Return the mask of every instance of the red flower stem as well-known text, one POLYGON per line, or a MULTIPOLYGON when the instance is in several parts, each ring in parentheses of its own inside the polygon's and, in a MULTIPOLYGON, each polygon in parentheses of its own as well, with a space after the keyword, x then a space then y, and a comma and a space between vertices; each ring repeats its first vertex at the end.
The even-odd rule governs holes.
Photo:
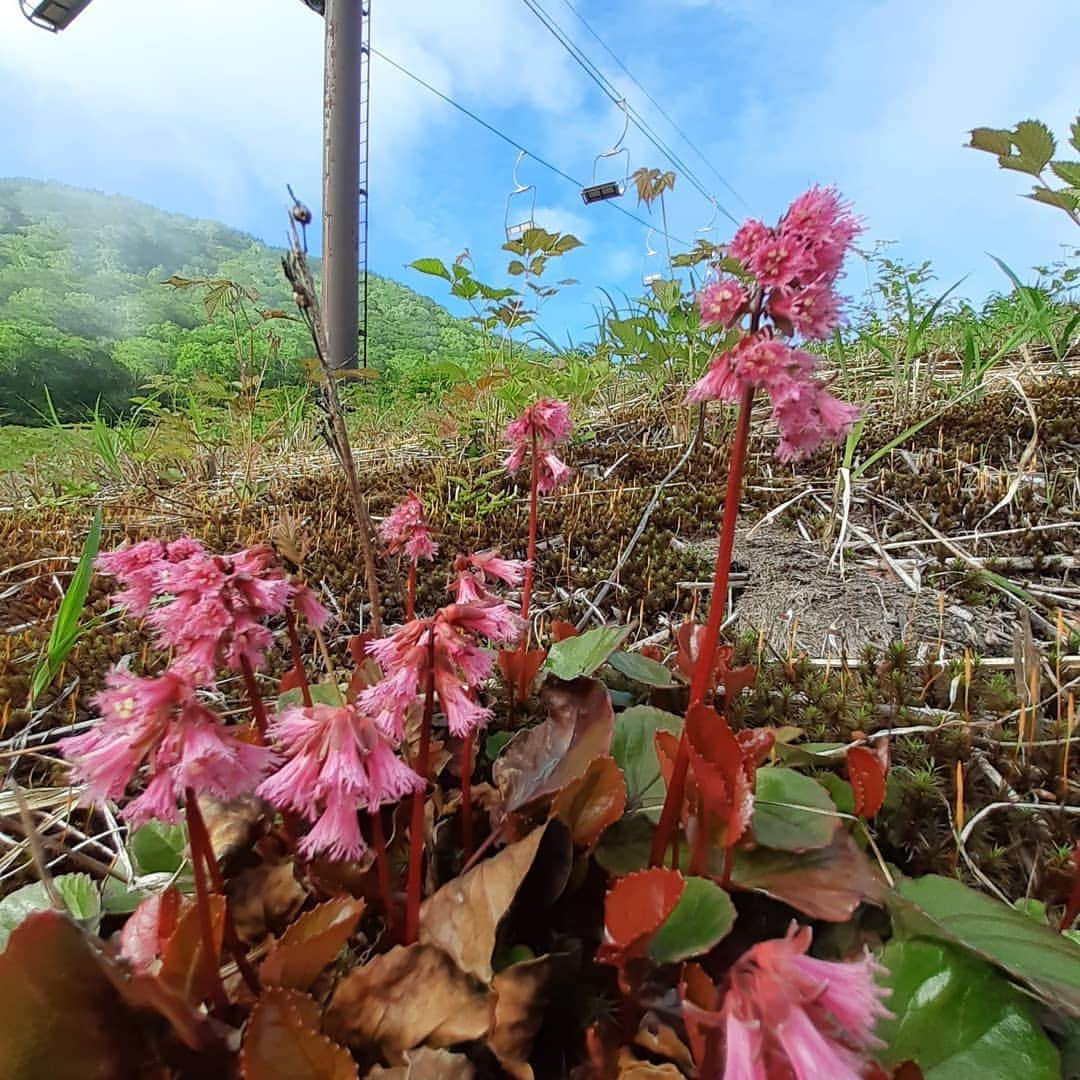
MULTIPOLYGON (((421 884, 421 868, 424 843, 424 811, 426 799, 426 782, 424 787, 414 791, 410 829, 410 843, 406 895, 406 913, 404 945, 412 945, 416 940, 418 932, 421 884)), ((428 631, 427 683, 423 716, 421 725, 420 744, 414 770, 427 782, 428 778, 431 736, 434 707, 434 676, 435 626, 433 620, 428 631)))
POLYGON ((382 822, 381 809, 377 807, 369 812, 372 839, 375 852, 378 884, 381 897, 384 907, 388 926, 392 929, 396 921, 392 897, 391 884, 384 831, 382 822))
POLYGON ((701 876, 705 871, 707 866, 709 821, 709 814, 704 806, 700 804, 697 819, 697 828, 695 833, 692 852, 688 868, 688 873, 693 876, 701 876))
POLYGON ((473 843, 471 805, 471 777, 473 766, 474 732, 470 731, 464 738, 461 749, 460 765, 461 777, 461 818, 463 845, 463 858, 466 863, 472 856, 473 843))
POLYGON ((197 818, 201 821, 194 792, 189 787, 185 793, 185 808, 187 812, 197 908, 202 944, 202 961, 212 1007, 220 1012, 229 1009, 229 1002, 221 978, 213 929, 202 844, 205 833, 194 826, 193 819, 197 818))
POLYGON ((534 571, 538 526, 539 469, 538 442, 536 431, 532 430, 531 438, 530 494, 526 569, 522 592, 521 618, 526 623, 519 652, 521 666, 516 690, 518 701, 525 701, 527 694, 526 661, 529 642, 528 614, 534 578, 534 571))
MULTIPOLYGON (((754 387, 748 386, 742 391, 735 434, 733 440, 718 548, 705 631, 693 672, 687 711, 704 701, 714 663, 726 603, 728 583, 747 447, 754 392, 754 387)), ((684 796, 689 754, 684 725, 670 782, 650 853, 650 865, 660 866, 668 843, 678 843, 675 827, 684 796)))
POLYGON ((285 612, 287 630, 293 661, 293 669, 298 679, 304 706, 310 708, 313 704, 310 689, 303 663, 297 628, 296 618, 293 610, 290 606, 285 612))
POLYGON ((417 566, 416 562, 410 559, 409 562, 407 576, 407 588, 405 610, 405 621, 410 622, 415 618, 415 614, 416 581, 417 577, 417 566))
POLYGON ((223 937, 226 945, 232 953, 242 977, 252 993, 257 997, 261 989, 258 978, 247 957, 246 949, 240 940, 233 921, 225 890, 224 882, 200 808, 193 790, 189 788, 185 792, 185 803, 190 841, 192 849, 193 865, 197 862, 196 847, 204 862, 214 891, 226 899, 226 906, 223 937))
POLYGON ((241 671, 249 699, 254 720, 261 739, 264 742, 267 729, 267 719, 265 709, 256 682, 254 670, 250 662, 246 656, 240 655, 241 671))

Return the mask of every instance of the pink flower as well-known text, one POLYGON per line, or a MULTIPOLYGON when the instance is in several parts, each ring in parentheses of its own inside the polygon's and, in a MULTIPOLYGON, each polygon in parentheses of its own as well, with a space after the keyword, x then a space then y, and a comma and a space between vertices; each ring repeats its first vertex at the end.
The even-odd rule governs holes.
POLYGON ((747 265, 757 251, 771 236, 771 230, 761 222, 754 219, 748 219, 739 227, 727 248, 727 254, 747 265))
POLYGON ((727 277, 705 286, 697 296, 702 325, 717 325, 729 328, 745 310, 748 303, 748 295, 743 285, 737 278, 727 277))
POLYGON ((550 492, 569 478, 572 470, 551 451, 556 444, 565 440, 572 430, 569 418, 569 406, 564 402, 541 398, 507 426, 503 438, 513 449, 504 464, 508 472, 514 473, 521 467, 526 455, 535 449, 538 456, 538 490, 542 493, 550 492))
POLYGON ((826 392, 818 383, 805 378, 776 381, 770 389, 772 401, 772 415, 778 426, 781 436, 777 456, 784 461, 799 459, 813 452, 825 441, 837 441, 845 435, 858 415, 858 408, 842 402, 826 392))
POLYGON ((734 348, 718 354, 713 358, 707 371, 688 391, 685 400, 687 404, 712 400, 720 400, 730 403, 738 402, 744 385, 735 372, 734 360, 737 354, 738 346, 734 348))
POLYGON ((889 993, 874 982, 883 969, 868 953, 862 960, 849 963, 819 961, 805 956, 811 940, 811 931, 792 924, 786 938, 764 941, 752 947, 732 966, 721 1011, 725 1021, 725 1077, 759 1080, 769 1076, 791 1076, 798 1080, 859 1080, 868 1061, 868 1052, 883 1045, 872 1033, 878 1018, 890 1016, 881 1001, 889 993))
POLYGON ((474 702, 470 695, 490 675, 494 656, 479 645, 483 639, 493 644, 514 644, 523 630, 522 622, 505 604, 491 599, 458 603, 443 606, 432 618, 412 620, 390 636, 370 643, 367 651, 377 659, 386 675, 379 683, 360 692, 358 703, 389 738, 399 741, 403 738, 405 712, 427 688, 430 675, 452 734, 461 736, 479 727, 491 713, 474 702))
POLYGON ((767 307, 771 317, 781 327, 811 340, 826 338, 838 324, 840 316, 840 302, 826 278, 821 276, 805 288, 785 289, 774 289, 770 294, 767 307))
POLYGON ((814 359, 808 354, 796 349, 777 339, 766 337, 759 337, 737 353, 734 366, 736 374, 745 384, 768 387, 781 380, 789 380, 807 377, 814 367, 814 359))
POLYGON ((812 267, 804 246, 781 233, 759 245, 747 262, 747 269, 752 272, 762 287, 784 287, 801 278, 805 277, 812 267))
POLYGON ((386 545, 388 554, 396 555, 402 552, 415 563, 423 559, 432 560, 439 547, 431 539, 430 528, 424 516, 423 507, 418 497, 410 492, 406 498, 396 505, 379 526, 379 536, 386 545))
POLYGON ((485 587, 489 581, 496 580, 512 586, 522 584, 529 563, 519 560, 509 560, 501 558, 496 548, 467 555, 459 555, 455 558, 453 566, 456 576, 451 588, 457 603, 468 603, 491 598, 485 587))
POLYGON ((259 667, 273 638, 262 622, 268 618, 281 615, 289 603, 297 600, 309 622, 321 627, 328 615, 304 586, 292 584, 276 561, 271 547, 255 546, 228 557, 216 557, 200 551, 177 563, 163 565, 158 576, 158 592, 171 594, 170 600, 153 608, 147 617, 163 647, 176 649, 177 663, 199 682, 211 679, 218 664, 237 670, 246 662, 259 667))
POLYGON ((830 284, 839 272, 845 253, 861 229, 859 221, 850 211, 850 205, 844 202, 835 188, 822 188, 815 186, 795 199, 781 220, 778 231, 780 235, 796 243, 804 251, 807 262, 807 281, 824 276, 830 284))
POLYGON ((286 709, 272 719, 269 730, 282 749, 286 762, 257 788, 257 794, 280 808, 292 810, 315 824, 298 848, 307 859, 321 853, 338 860, 359 858, 364 849, 357 819, 358 806, 372 812, 384 803, 397 801, 408 793, 423 788, 424 781, 396 757, 385 735, 354 705, 318 705, 286 709))
POLYGON ((95 562, 96 569, 119 579, 126 588, 112 597, 112 602, 124 608, 131 616, 140 617, 145 615, 158 591, 159 580, 163 569, 168 564, 181 562, 194 555, 203 554, 204 550, 198 542, 188 537, 183 537, 170 543, 156 540, 144 541, 109 552, 99 554, 95 562))
POLYGON ((120 799, 145 762, 149 778, 144 792, 125 806, 123 816, 135 826, 152 817, 170 821, 177 820, 176 804, 188 788, 226 800, 251 791, 270 764, 270 751, 240 740, 220 723, 220 718, 197 699, 194 685, 183 672, 172 670, 157 678, 140 678, 114 668, 106 677, 106 688, 97 695, 94 702, 101 714, 100 722, 87 733, 61 740, 60 748, 71 764, 74 779, 87 785, 81 797, 84 804, 120 799))

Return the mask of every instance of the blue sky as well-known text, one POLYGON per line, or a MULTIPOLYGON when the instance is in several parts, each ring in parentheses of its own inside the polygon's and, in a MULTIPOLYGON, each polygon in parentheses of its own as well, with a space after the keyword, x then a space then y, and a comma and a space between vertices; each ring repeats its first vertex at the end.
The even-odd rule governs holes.
MULTIPOLYGON (((867 221, 867 239, 897 241, 895 253, 910 260, 931 259, 943 288, 966 273, 961 292, 978 300, 1004 283, 986 252, 1002 257, 1020 272, 1057 256, 1077 232, 1064 215, 1019 198, 1025 178, 998 170, 991 158, 962 148, 969 127, 1040 117, 1062 134, 1080 107, 1080 4, 1070 0, 828 0, 576 0, 574 4, 743 199, 741 203, 675 134, 584 29, 566 0, 541 2, 734 215, 773 218, 809 183, 837 183, 867 221)), ((51 37, 22 21, 16 0, 0 0, 0 94, 8 106, 0 148, 0 174, 48 178, 139 198, 163 208, 223 221, 278 245, 283 239, 284 184, 289 181, 317 211, 321 158, 322 21, 296 0, 96 0, 65 34, 51 37)), ((623 126, 620 113, 519 0, 374 0, 373 44, 574 177, 589 178, 595 155, 610 146, 623 126)), ((507 256, 499 250, 515 151, 377 60, 373 77, 371 268, 444 300, 440 284, 405 268, 416 257, 436 255, 450 261, 467 246, 482 277, 498 281, 507 256)), ((585 207, 572 186, 526 159, 519 176, 537 185, 536 223, 574 232, 587 243, 558 268, 581 281, 546 308, 540 321, 554 333, 586 334, 601 287, 633 294, 662 257, 647 255, 647 230, 606 206, 585 207)), ((670 233, 692 242, 713 215, 708 202, 682 177, 669 203, 670 233)), ((631 166, 670 167, 661 154, 630 128, 631 166)), ((853 261, 846 291, 855 295, 866 286, 866 270, 853 261)), ((709 237, 723 240, 734 226, 721 215, 709 237)), ((629 193, 622 204, 644 217, 629 193)))

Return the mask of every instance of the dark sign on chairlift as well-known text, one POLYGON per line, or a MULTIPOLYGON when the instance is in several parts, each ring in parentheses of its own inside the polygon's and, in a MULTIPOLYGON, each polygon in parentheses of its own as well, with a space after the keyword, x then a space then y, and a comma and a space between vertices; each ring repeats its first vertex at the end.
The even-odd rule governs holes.
POLYGON ((624 116, 624 128, 618 140, 611 149, 598 155, 594 161, 592 183, 582 188, 581 193, 583 201, 586 205, 620 197, 624 194, 629 178, 629 150, 622 145, 627 133, 629 122, 629 117, 625 100, 620 103, 624 116), (603 181, 597 181, 598 167, 602 159, 625 156, 626 163, 623 178, 603 181))
POLYGON ((536 188, 534 184, 521 185, 518 178, 518 168, 522 160, 526 155, 526 151, 520 151, 515 162, 513 173, 513 189, 507 196, 504 219, 505 234, 508 242, 521 240, 527 232, 535 227, 534 217, 536 201, 536 188), (528 196, 528 214, 523 216, 524 204, 528 196))

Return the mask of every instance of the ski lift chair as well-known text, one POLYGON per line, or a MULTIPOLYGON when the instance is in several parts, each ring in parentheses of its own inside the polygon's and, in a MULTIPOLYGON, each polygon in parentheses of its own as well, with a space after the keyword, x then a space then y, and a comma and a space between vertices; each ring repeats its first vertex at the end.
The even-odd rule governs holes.
POLYGON ((628 148, 622 145, 628 131, 629 117, 625 100, 620 103, 624 116, 624 127, 622 133, 612 148, 598 155, 594 161, 592 183, 582 188, 581 193, 583 202, 587 205, 620 197, 624 194, 629 180, 630 157, 628 148), (622 179, 616 179, 597 181, 597 175, 601 159, 624 157, 626 164, 622 179))
POLYGON ((65 29, 90 4, 91 0, 40 0, 36 3, 32 0, 19 0, 21 12, 34 26, 56 33, 65 29))
POLYGON ((526 155, 526 151, 520 151, 515 162, 513 173, 513 189, 507 196, 504 219, 505 234, 508 242, 519 240, 531 229, 535 228, 534 216, 536 201, 536 188, 534 184, 521 185, 518 178, 518 168, 522 160, 526 155), (523 213, 526 196, 528 203, 527 215, 523 213))

